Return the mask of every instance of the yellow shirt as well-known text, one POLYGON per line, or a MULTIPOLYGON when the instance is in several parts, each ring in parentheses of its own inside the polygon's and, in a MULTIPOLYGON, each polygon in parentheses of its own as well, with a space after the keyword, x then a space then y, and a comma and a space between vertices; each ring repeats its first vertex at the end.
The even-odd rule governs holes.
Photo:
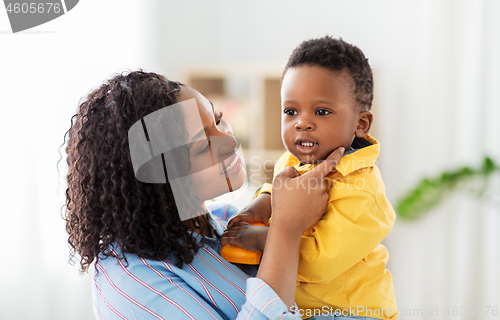
MULTIPOLYGON (((342 157, 336 172, 328 174, 330 181, 329 201, 327 210, 321 220, 303 234, 300 246, 300 254, 295 301, 304 318, 327 312, 331 314, 336 310, 344 315, 364 316, 385 319, 397 319, 397 309, 391 274, 386 268, 389 255, 387 250, 380 242, 389 234, 396 217, 394 210, 386 198, 384 185, 379 170, 375 164, 380 148, 379 142, 370 136, 364 138, 372 144, 342 157)), ((299 161, 287 151, 277 162, 274 169, 274 176, 287 166, 294 166, 301 175, 312 169, 313 165, 299 166, 299 161)), ((272 186, 266 183, 259 192, 271 192, 272 186)))

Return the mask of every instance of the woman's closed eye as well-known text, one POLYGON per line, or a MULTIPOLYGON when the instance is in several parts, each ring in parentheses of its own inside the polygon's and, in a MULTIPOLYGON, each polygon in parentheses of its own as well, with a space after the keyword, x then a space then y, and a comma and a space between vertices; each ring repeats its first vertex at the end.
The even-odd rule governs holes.
POLYGON ((202 150, 198 152, 198 155, 202 154, 208 151, 209 151, 210 147, 211 143, 210 145, 210 140, 206 140, 206 145, 202 150))
POLYGON ((296 115, 299 113, 295 110, 291 109, 286 109, 282 112, 285 114, 291 116, 296 115))

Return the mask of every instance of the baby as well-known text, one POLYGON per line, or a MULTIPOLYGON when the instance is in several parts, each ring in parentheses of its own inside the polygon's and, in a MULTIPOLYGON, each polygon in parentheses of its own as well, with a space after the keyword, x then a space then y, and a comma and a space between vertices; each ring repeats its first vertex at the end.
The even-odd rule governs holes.
MULTIPOLYGON (((318 314, 370 317, 378 319, 397 319, 397 310, 391 274, 386 268, 389 251, 380 243, 391 231, 396 215, 385 195, 385 188, 379 170, 375 164, 380 148, 379 142, 368 134, 374 117, 370 110, 373 98, 373 75, 367 60, 360 49, 342 40, 326 37, 305 41, 294 50, 285 68, 281 90, 282 118, 282 139, 287 151, 277 162, 274 169, 275 175, 288 166, 293 166, 299 174, 304 174, 324 159, 334 150, 342 146, 346 150, 335 171, 325 177, 330 182, 329 201, 326 211, 321 220, 303 234, 301 241, 295 300, 301 315, 305 319, 318 314)), ((248 207, 241 211, 230 220, 222 242, 242 247, 249 250, 263 252, 268 228, 249 225, 254 222, 263 222, 268 225, 271 214, 271 185, 265 183, 248 207)))

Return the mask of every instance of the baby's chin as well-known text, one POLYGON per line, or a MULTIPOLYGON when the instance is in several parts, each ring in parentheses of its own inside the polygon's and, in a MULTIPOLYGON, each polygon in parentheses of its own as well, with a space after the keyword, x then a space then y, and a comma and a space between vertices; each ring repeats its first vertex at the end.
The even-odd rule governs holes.
POLYGON ((294 155, 299 161, 300 163, 306 165, 304 164, 309 164, 314 165, 318 164, 325 160, 325 158, 304 157, 299 157, 301 156, 294 155))
POLYGON ((305 165, 308 164, 312 165, 316 165, 322 162, 323 161, 324 161, 324 159, 322 160, 317 160, 309 161, 305 161, 299 160, 301 164, 305 165))

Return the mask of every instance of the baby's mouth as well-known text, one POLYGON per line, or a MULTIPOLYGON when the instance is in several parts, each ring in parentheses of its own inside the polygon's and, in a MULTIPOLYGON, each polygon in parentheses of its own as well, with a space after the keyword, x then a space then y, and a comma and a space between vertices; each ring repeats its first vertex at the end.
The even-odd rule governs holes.
POLYGON ((298 151, 303 154, 310 154, 315 152, 319 148, 319 144, 314 142, 308 141, 299 141, 295 144, 298 151))
POLYGON ((297 144, 301 144, 299 145, 307 147, 312 147, 312 146, 317 144, 318 143, 310 142, 301 142, 297 144))

